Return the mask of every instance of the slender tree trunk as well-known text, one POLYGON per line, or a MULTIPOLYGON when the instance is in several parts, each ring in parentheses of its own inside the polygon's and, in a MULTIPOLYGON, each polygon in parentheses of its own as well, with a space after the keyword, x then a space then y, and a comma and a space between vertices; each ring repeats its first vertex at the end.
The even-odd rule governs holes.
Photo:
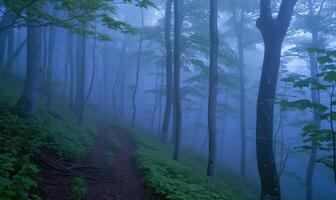
MULTIPOLYGON (((6 46, 7 43, 7 58, 9 54, 10 55, 8 51, 10 47, 11 43, 11 37, 10 39, 13 29, 11 28, 8 29, 6 28, 0 31, 0 70, 6 63, 5 64, 6 46)), ((5 27, 9 24, 11 24, 12 20, 16 17, 15 13, 7 9, 5 11, 7 14, 2 17, 0 23, 0 28, 4 28, 5 27)))
POLYGON ((34 27, 37 23, 35 18, 28 11, 27 24, 31 26, 27 26, 27 71, 23 90, 21 95, 18 101, 15 106, 14 110, 24 117, 31 117, 35 115, 37 108, 38 101, 42 78, 42 40, 41 42, 42 36, 41 27, 34 27))
POLYGON ((75 93, 75 75, 76 77, 75 68, 73 50, 73 37, 72 35, 68 30, 67 35, 67 46, 69 55, 68 57, 69 61, 70 75, 70 80, 69 97, 69 108, 72 109, 74 105, 75 93))
POLYGON ((140 37, 140 41, 138 51, 138 55, 136 73, 136 79, 133 91, 132 98, 132 106, 133 110, 132 115, 132 126, 135 126, 136 116, 137 111, 136 104, 136 97, 138 88, 140 71, 141 57, 142 52, 143 36, 144 21, 144 17, 143 8, 141 8, 141 24, 140 37))
POLYGON ((174 0, 174 15, 175 19, 174 28, 175 26, 174 35, 174 83, 173 87, 174 91, 174 118, 173 116, 174 122, 174 129, 173 131, 175 136, 174 149, 174 160, 179 160, 180 154, 181 139, 182 117, 181 99, 180 90, 180 79, 181 57, 181 44, 182 26, 183 10, 182 8, 183 4, 183 0, 174 0))
POLYGON ((217 104, 218 86, 218 48, 219 50, 218 39, 217 14, 218 0, 210 0, 210 56, 209 77, 209 89, 208 112, 208 121, 209 143, 209 151, 208 166, 207 175, 211 177, 217 176, 216 175, 217 149, 217 130, 216 126, 217 122, 216 113, 217 104))
MULTIPOLYGON (((124 57, 126 46, 125 41, 123 38, 122 51, 121 49, 121 54, 119 62, 118 70, 116 75, 115 78, 112 88, 113 108, 113 114, 116 119, 117 115, 116 117, 117 113, 117 88, 119 80, 121 74, 124 69, 123 68, 124 57)), ((122 88, 121 89, 122 91, 122 88)))
POLYGON ((85 64, 86 40, 85 36, 77 36, 77 63, 76 62, 77 67, 76 74, 77 72, 76 87, 76 99, 75 103, 76 109, 75 111, 78 118, 78 124, 82 125, 84 107, 85 95, 85 64))
POLYGON ((126 73, 125 72, 126 70, 124 64, 124 59, 126 52, 126 44, 123 49, 124 53, 123 57, 123 61, 122 65, 123 63, 121 74, 120 86, 119 90, 120 88, 119 103, 119 116, 120 120, 123 120, 124 114, 124 109, 125 93, 125 77, 126 73))
MULTIPOLYGON (((108 117, 108 86, 108 73, 109 73, 107 61, 105 56, 104 55, 102 59, 103 61, 104 70, 103 75, 103 88, 102 86, 103 92, 103 105, 105 117, 108 117)), ((105 41, 104 46, 104 51, 106 51, 107 47, 105 41)))
POLYGON ((159 118, 158 122, 159 120, 158 129, 158 133, 161 137, 161 131, 160 133, 161 128, 162 118, 162 102, 163 98, 162 91, 164 79, 163 76, 164 78, 164 65, 162 65, 161 75, 160 88, 159 103, 159 118))
POLYGON ((92 63, 93 65, 90 83, 89 86, 88 92, 85 99, 84 103, 85 107, 87 105, 91 95, 93 89, 93 85, 95 77, 96 71, 96 40, 95 38, 93 42, 92 59, 93 63, 92 63))
POLYGON ((14 62, 21 52, 24 47, 25 47, 27 43, 27 39, 23 40, 25 41, 22 41, 12 54, 10 56, 7 60, 6 63, 7 63, 6 65, 11 68, 12 68, 14 62))
POLYGON ((63 84, 63 86, 62 90, 63 88, 62 94, 65 99, 67 95, 68 94, 66 94, 68 86, 69 69, 69 58, 70 52, 69 54, 70 48, 69 50, 68 45, 66 45, 65 48, 65 59, 66 57, 64 65, 63 84))
MULTIPOLYGON (((316 141, 312 141, 312 147, 308 164, 306 178, 306 199, 308 200, 312 200, 313 198, 313 182, 314 172, 316 164, 318 147, 318 143, 316 141)), ((310 56, 310 70, 311 76, 312 78, 316 78, 318 73, 318 69, 317 58, 316 53, 311 53, 310 56)), ((319 91, 311 87, 311 99, 313 103, 317 103, 318 104, 320 103, 319 96, 319 91)), ((314 123, 317 128, 320 128, 320 120, 319 111, 315 109, 313 109, 313 117, 314 123)), ((318 47, 318 31, 314 30, 311 31, 312 39, 312 46, 314 47, 318 47)), ((310 15, 314 17, 314 10, 312 1, 310 0, 309 3, 309 7, 310 15)))
POLYGON ((257 26, 261 32, 263 37, 265 49, 264 52, 264 57, 260 82, 257 104, 256 142, 257 154, 257 162, 260 178, 262 191, 261 192, 261 200, 281 200, 281 193, 279 179, 277 171, 273 146, 273 127, 274 103, 279 70, 282 45, 283 41, 288 29, 293 12, 293 10, 297 0, 282 0, 279 11, 278 16, 274 19, 272 15, 270 0, 260 0, 260 16, 257 22, 257 26))
POLYGON ((46 88, 47 98, 46 107, 49 107, 52 101, 53 87, 53 82, 54 64, 54 55, 56 38, 56 34, 57 28, 53 26, 51 26, 49 30, 49 37, 48 56, 47 73, 46 88))
POLYGON ((47 27, 43 27, 42 29, 43 39, 43 76, 46 76, 47 69, 48 63, 48 37, 49 39, 48 34, 48 29, 47 27))
MULTIPOLYGON (((154 128, 155 117, 156 115, 158 106, 159 102, 158 103, 159 99, 159 95, 156 91, 154 99, 154 106, 153 108, 151 120, 150 127, 153 131, 154 128)), ((155 90, 158 90, 159 86, 158 83, 159 79, 159 75, 157 73, 155 80, 155 90)))
POLYGON ((7 31, 2 31, 4 32, 0 32, 0 69, 3 68, 5 58, 6 48, 6 44, 8 33, 7 31))
POLYGON ((246 176, 246 143, 247 145, 246 138, 246 117, 245 119, 246 113, 246 98, 244 70, 244 55, 243 34, 243 26, 242 28, 244 18, 243 15, 243 11, 240 12, 240 20, 238 23, 237 14, 237 10, 236 8, 233 12, 233 18, 236 36, 237 37, 238 61, 239 68, 240 88, 240 123, 241 145, 240 167, 240 169, 241 176, 244 177, 246 176))
POLYGON ((14 53, 14 30, 13 28, 9 30, 8 31, 7 49, 7 56, 5 64, 8 69, 11 69, 12 67, 13 66, 8 64, 10 63, 7 61, 11 58, 14 53))
POLYGON ((163 121, 161 135, 161 141, 167 144, 168 138, 169 122, 171 117, 172 103, 172 96, 173 74, 172 51, 171 30, 172 7, 172 0, 167 0, 166 4, 165 17, 165 37, 166 59, 166 102, 163 121))

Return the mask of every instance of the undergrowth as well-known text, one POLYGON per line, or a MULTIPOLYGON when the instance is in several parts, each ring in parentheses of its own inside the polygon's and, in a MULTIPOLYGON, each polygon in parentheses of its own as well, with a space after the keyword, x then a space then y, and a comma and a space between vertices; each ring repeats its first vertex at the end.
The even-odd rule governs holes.
POLYGON ((72 184, 72 189, 73 199, 76 200, 83 200, 85 198, 87 191, 87 185, 85 179, 82 177, 75 177, 72 184))
POLYGON ((91 118, 86 118, 83 127, 78 126, 76 121, 71 111, 67 107, 67 103, 59 96, 54 96, 54 102, 49 108, 45 109, 43 97, 41 101, 39 110, 35 118, 28 120, 22 119, 11 113, 11 109, 15 104, 19 97, 23 84, 23 80, 0 80, 0 200, 22 200, 40 199, 34 192, 38 184, 40 168, 33 160, 34 152, 40 149, 47 149, 63 157, 74 160, 83 157, 93 147, 95 123, 97 116, 93 113, 88 114, 91 118))
POLYGON ((155 138, 145 133, 144 131, 127 127, 123 127, 127 132, 133 134, 136 144, 136 150, 134 155, 138 168, 144 173, 146 186, 153 190, 158 195, 170 200, 251 200, 256 199, 254 196, 241 188, 235 188, 230 184, 227 183, 224 179, 218 178, 215 179, 206 177, 202 168, 198 168, 199 157, 195 153, 187 152, 188 158, 184 151, 180 162, 174 161, 172 159, 172 150, 171 146, 162 144, 155 138))

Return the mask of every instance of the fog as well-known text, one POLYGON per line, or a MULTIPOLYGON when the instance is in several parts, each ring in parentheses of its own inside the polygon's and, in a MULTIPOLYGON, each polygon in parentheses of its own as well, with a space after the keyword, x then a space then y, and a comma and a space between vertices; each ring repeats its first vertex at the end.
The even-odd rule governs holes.
MULTIPOLYGON (((106 12, 112 19, 127 23, 125 27, 113 27, 94 14, 83 20, 86 24, 78 26, 59 22, 68 17, 66 9, 62 9, 62 1, 50 1, 36 9, 53 16, 38 20, 38 26, 41 30, 43 80, 39 96, 55 101, 54 95, 62 96, 67 104, 77 104, 77 89, 82 91, 82 108, 79 110, 85 114, 87 109, 93 109, 113 123, 132 125, 132 117, 135 116, 133 127, 143 128, 164 141, 162 131, 166 105, 167 53, 165 35, 165 25, 166 1, 155 0, 147 6, 144 0, 142 9, 136 1, 131 3, 110 1, 115 9, 115 13, 109 13, 103 9, 95 11, 99 14, 106 12), (144 26, 141 28, 141 11, 143 11, 144 26), (48 20, 54 21, 48 25, 48 20)), ((330 51, 335 49, 335 37, 336 9, 333 0, 299 0, 295 7, 281 49, 280 68, 277 78, 275 99, 264 101, 274 106, 272 139, 277 175, 279 179, 283 199, 298 199, 333 200, 336 196, 336 190, 332 159, 333 151, 333 133, 327 136, 317 131, 311 134, 304 127, 314 122, 317 110, 314 104, 325 105, 329 110, 330 88, 317 89, 310 83, 302 84, 303 78, 316 77, 321 80, 321 85, 327 82, 320 73, 324 65, 328 65, 335 69, 335 55, 331 54, 332 62, 319 62, 319 53, 309 53, 308 48, 315 47, 330 51), (316 148, 311 187, 308 182, 307 172, 310 159, 316 148), (313 92, 318 90, 318 102, 314 102, 313 92), (294 102, 299 100, 309 100, 310 105, 294 102), (315 74, 311 71, 311 67, 315 62, 317 67, 315 74), (312 197, 308 197, 306 192, 312 189, 312 197), (316 38, 311 38, 316 33, 316 38)), ((256 138, 257 124, 261 123, 260 127, 268 127, 257 119, 258 94, 262 93, 260 78, 263 70, 267 71, 267 67, 263 67, 265 45, 263 37, 256 24, 260 14, 259 1, 250 0, 244 1, 218 1, 218 33, 219 37, 217 101, 216 106, 216 155, 217 174, 237 175, 244 183, 254 187, 257 194, 262 189, 258 170, 257 155, 256 138), (242 140, 246 140, 246 150, 242 149, 242 140), (241 131, 244 122, 245 134, 241 131), (238 33, 242 40, 237 42, 238 33), (244 150, 246 158, 242 160, 244 150)), ((209 134, 208 119, 210 50, 212 41, 209 29, 210 17, 209 2, 200 0, 183 0, 180 49, 181 67, 180 76, 181 126, 181 146, 202 156, 206 162, 209 156, 209 134)), ((19 76, 23 81, 27 75, 27 52, 35 50, 27 48, 27 42, 14 60, 9 73, 4 63, 12 56, 9 49, 10 39, 0 41, 3 54, 1 72, 7 76, 19 76)), ((4 13, 1 18, 1 28, 9 22, 11 27, 1 29, 2 38, 5 32, 13 37, 12 41, 14 50, 27 40, 27 30, 26 15, 22 14, 14 23, 6 21, 4 13)), ((169 117, 167 143, 174 144, 178 136, 174 135, 175 94, 171 93, 173 100, 169 117)), ((174 69, 176 47, 174 30, 174 4, 170 21, 170 39, 172 51, 171 68, 174 69)), ((272 1, 272 16, 276 17, 281 3, 286 1, 272 1)), ((328 120, 319 119, 319 130, 331 129, 328 120)), ((12 4, 1 1, 1 10, 5 13, 14 8, 12 4)), ((173 74, 173 91, 175 87, 175 70, 173 74)), ((267 91, 271 91, 273 87, 265 85, 267 91)), ((317 115, 322 115, 326 110, 320 110, 317 115)), ((275 68, 268 67, 268 71, 274 72, 275 68)), ((333 117, 327 119, 333 123, 333 117)))

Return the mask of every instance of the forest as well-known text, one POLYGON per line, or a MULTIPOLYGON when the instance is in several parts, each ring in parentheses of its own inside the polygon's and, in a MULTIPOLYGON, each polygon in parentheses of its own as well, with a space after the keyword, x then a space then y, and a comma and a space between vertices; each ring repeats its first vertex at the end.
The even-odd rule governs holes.
POLYGON ((291 200, 336 200, 336 0, 0 0, 0 200, 291 200))

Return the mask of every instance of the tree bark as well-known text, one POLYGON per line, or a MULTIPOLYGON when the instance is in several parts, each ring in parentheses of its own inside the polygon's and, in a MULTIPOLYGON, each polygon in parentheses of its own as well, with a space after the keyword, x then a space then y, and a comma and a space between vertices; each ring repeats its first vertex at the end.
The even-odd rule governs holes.
POLYGON ((246 138, 246 116, 245 118, 246 112, 246 92, 245 87, 244 56, 243 32, 243 26, 242 28, 244 18, 243 15, 243 11, 240 12, 240 19, 238 22, 237 15, 237 10, 236 8, 233 12, 233 19, 235 31, 237 39, 238 59, 239 74, 240 84, 240 123, 241 145, 240 166, 240 172, 242 177, 246 177, 246 147, 247 143, 246 138))
POLYGON ((48 55, 47 69, 46 86, 46 90, 47 98, 46 107, 49 107, 52 101, 53 87, 53 82, 54 64, 54 55, 56 38, 56 34, 57 28, 53 26, 51 26, 49 30, 49 36, 48 55))
POLYGON ((93 42, 92 59, 93 62, 92 65, 93 66, 92 71, 89 87, 88 92, 84 101, 84 105, 86 105, 83 107, 87 107, 85 106, 87 105, 91 95, 93 89, 93 85, 95 77, 96 71, 96 39, 95 38, 93 42))
MULTIPOLYGON (((123 40, 121 54, 119 62, 118 70, 116 75, 115 78, 113 85, 112 91, 113 105, 113 114, 116 119, 117 117, 117 88, 119 80, 119 78, 123 78, 124 75, 122 74, 121 76, 122 71, 124 70, 123 67, 125 50, 126 48, 125 40, 123 37, 123 40)), ((122 91, 122 88, 121 89, 122 91)))
POLYGON ((76 76, 75 72, 75 68, 73 50, 73 37, 72 35, 68 30, 66 38, 67 42, 67 47, 69 55, 68 57, 69 61, 70 75, 70 81, 69 98, 69 108, 72 109, 74 105, 75 93, 75 76, 76 76))
POLYGON ((40 27, 33 27, 37 25, 36 19, 28 12, 27 22, 30 26, 27 27, 27 69, 24 86, 22 93, 18 101, 15 106, 14 110, 22 116, 28 118, 34 116, 36 112, 37 108, 38 101, 42 78, 42 33, 40 27))
POLYGON ((49 36, 48 31, 48 27, 43 27, 42 29, 43 41, 43 45, 42 43, 43 47, 43 76, 46 76, 47 69, 48 63, 48 40, 49 36))
POLYGON ((167 143, 168 139, 168 135, 169 123, 171 117, 172 103, 172 88, 173 82, 172 84, 173 79, 172 52, 171 30, 172 5, 172 0, 167 0, 166 4, 165 17, 165 37, 166 59, 166 103, 165 107, 163 123, 162 124, 161 136, 161 140, 163 143, 167 143))
MULTIPOLYGON (((150 127, 152 131, 154 128, 155 117, 156 115, 159 102, 159 95, 156 91, 154 99, 154 104, 151 117, 151 120, 150 127)), ((158 90, 159 88, 159 83, 158 85, 159 80, 159 76, 158 72, 157 72, 155 80, 155 90, 158 90)))
POLYGON ((12 67, 12 65, 9 65, 8 61, 10 57, 14 54, 14 29, 10 29, 8 30, 7 47, 7 56, 5 64, 8 69, 11 69, 12 67))
POLYGON ((209 89, 208 112, 208 121, 209 143, 209 153, 207 175, 211 177, 217 176, 216 175, 217 148, 217 126, 216 128, 217 123, 216 112, 217 106, 218 84, 218 52, 219 46, 217 18, 218 6, 218 0, 210 0, 210 55, 209 78, 209 89))
POLYGON ((175 160, 179 160, 180 154, 181 139, 182 117, 181 99, 180 90, 180 79, 181 57, 181 44, 182 26, 183 10, 182 8, 183 4, 183 0, 174 0, 174 22, 175 20, 174 27, 174 80, 173 84, 174 96, 174 100, 173 123, 174 121, 173 127, 173 131, 175 136, 174 143, 174 155, 173 159, 175 160))
POLYGON ((259 89, 257 104, 256 140, 257 158, 257 162, 261 185, 261 200, 281 200, 281 193, 279 179, 277 171, 273 146, 273 127, 274 103, 279 70, 282 45, 285 36, 289 27, 295 4, 297 3, 297 0, 282 0, 278 16, 274 19, 272 15, 270 0, 260 0, 260 16, 257 22, 257 26, 261 32, 264 42, 265 50, 259 89))
POLYGON ((22 41, 12 54, 10 56, 7 60, 6 63, 7 63, 6 65, 11 68, 12 68, 13 64, 15 60, 19 55, 24 47, 25 47, 27 43, 27 39, 23 40, 25 41, 22 41))
POLYGON ((133 108, 132 117, 132 126, 135 126, 137 110, 136 105, 136 97, 138 88, 140 72, 141 56, 142 52, 143 36, 144 21, 144 17, 143 8, 141 8, 141 23, 140 38, 138 50, 138 55, 136 71, 136 79, 132 95, 132 110, 133 108))
MULTIPOLYGON (((318 144, 315 140, 311 142, 312 147, 307 168, 306 181, 306 199, 308 200, 312 200, 313 198, 313 182, 314 172, 316 164, 317 158, 318 144)), ((310 53, 309 57, 310 63, 310 73, 312 78, 316 78, 318 73, 318 68, 317 57, 316 53, 310 53)), ((319 91, 315 89, 311 85, 311 99, 313 103, 317 103, 318 104, 320 103, 319 96, 319 91)), ((314 47, 318 47, 318 31, 314 29, 310 31, 312 38, 312 46, 314 47)), ((313 117, 314 123, 317 128, 320 128, 320 120, 319 111, 315 109, 313 109, 313 117)), ((308 1, 309 7, 309 14, 312 18, 314 15, 314 11, 313 2, 310 0, 308 1)))
POLYGON ((79 35, 81 36, 77 36, 77 56, 76 60, 77 60, 76 66, 77 70, 76 75, 77 73, 76 84, 76 95, 75 108, 76 106, 75 112, 78 118, 78 124, 82 124, 84 108, 85 94, 85 60, 86 44, 86 40, 85 36, 79 35))

